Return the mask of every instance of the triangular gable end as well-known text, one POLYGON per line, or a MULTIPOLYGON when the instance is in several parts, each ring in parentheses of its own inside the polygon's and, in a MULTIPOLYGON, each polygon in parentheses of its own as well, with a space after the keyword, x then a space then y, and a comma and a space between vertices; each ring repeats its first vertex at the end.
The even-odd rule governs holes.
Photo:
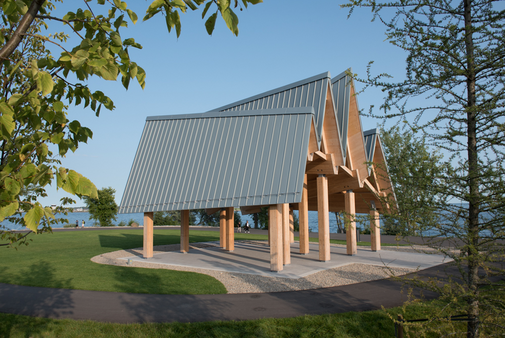
POLYGON ((346 73, 353 71, 349 69, 333 79, 332 78, 333 88, 333 95, 336 101, 337 115, 339 125, 342 130, 341 132, 343 149, 346 149, 345 158, 346 162, 350 162, 352 170, 358 170, 360 179, 362 181, 369 176, 369 170, 366 163, 367 159, 361 121, 359 113, 359 108, 355 94, 353 81, 346 73))
POLYGON ((347 140, 349 111, 350 95, 350 87, 348 84, 350 80, 345 71, 331 80, 332 84, 332 88, 333 100, 337 118, 343 153, 344 163, 346 163, 347 159, 347 140))
MULTIPOLYGON (((344 152, 342 147, 341 138, 339 130, 339 126, 335 111, 335 104, 334 106, 331 84, 329 82, 326 94, 326 103, 324 119, 323 124, 323 136, 322 136, 324 143, 324 153, 328 154, 332 154, 335 161, 335 166, 340 166, 344 165, 345 161, 344 152)), ((323 144, 321 148, 323 148, 323 144)))

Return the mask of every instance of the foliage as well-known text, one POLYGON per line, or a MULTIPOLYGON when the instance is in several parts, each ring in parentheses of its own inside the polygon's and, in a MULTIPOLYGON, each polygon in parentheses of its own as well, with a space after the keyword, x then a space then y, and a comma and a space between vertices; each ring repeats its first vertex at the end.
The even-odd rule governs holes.
POLYGON ((268 207, 265 207, 261 209, 261 210, 258 214, 258 220, 259 224, 262 229, 268 229, 269 223, 269 218, 268 207))
POLYGON ((219 211, 214 213, 210 215, 208 215, 206 209, 198 209, 192 211, 195 212, 196 216, 199 220, 198 225, 219 226, 220 222, 219 219, 219 215, 220 215, 219 211))
MULTIPOLYGON (((55 210, 42 206, 36 199, 46 196, 46 187, 55 181, 58 188, 79 197, 97 198, 97 189, 89 180, 75 171, 61 166, 59 158, 64 157, 70 151, 74 153, 82 142, 86 143, 94 134, 77 120, 70 121, 67 116, 68 109, 73 105, 90 109, 98 116, 103 109, 114 110, 114 104, 107 94, 90 88, 84 82, 92 78, 115 81, 119 78, 126 90, 133 79, 144 89, 146 75, 143 69, 130 58, 129 49, 143 47, 132 38, 125 38, 122 34, 131 22, 135 24, 138 20, 137 14, 127 7, 127 3, 121 0, 107 1, 103 0, 76 2, 74 10, 61 17, 51 15, 59 0, 5 0, 0 3, 1 24, 0 35, 0 151, 0 222, 7 218, 25 226, 32 231, 51 231, 51 225, 67 221, 57 219, 54 213, 66 211, 60 207, 55 210), (52 30, 59 23, 70 32, 71 36, 63 32, 48 34, 46 28, 50 21, 52 30), (58 56, 49 51, 48 45, 61 51, 58 56)), ((156 16, 164 16, 169 32, 174 28, 178 37, 181 32, 180 14, 203 7, 202 19, 208 15, 205 24, 208 34, 212 33, 219 13, 233 34, 238 35, 238 19, 232 8, 256 4, 262 0, 223 1, 201 0, 184 0, 168 1, 154 0, 148 6, 143 21, 156 16)), ((1 237, 8 240, 8 244, 25 242, 26 237, 7 231, 1 231, 1 237)), ((74 202, 66 197, 61 201, 63 206, 74 202)))
POLYGON ((241 213, 238 211, 234 211, 234 227, 238 227, 242 225, 241 222, 242 222, 241 219, 241 213))
MULTIPOLYGON (((164 212, 154 212, 153 225, 180 225, 181 223, 181 212, 179 211, 166 211, 164 212)), ((189 223, 190 225, 195 224, 196 220, 196 214, 194 210, 190 211, 189 219, 189 223)))
POLYGON ((445 164, 441 162, 443 157, 439 151, 430 149, 423 137, 418 137, 412 132, 408 130, 400 131, 399 126, 394 126, 388 130, 381 129, 380 135, 385 157, 389 167, 388 172, 393 186, 398 208, 393 208, 383 214, 383 222, 382 232, 387 235, 398 235, 402 236, 419 235, 425 230, 429 230, 437 225, 439 221, 435 207, 445 198, 437 193, 437 186, 443 171, 447 169, 445 164))
POLYGON ((94 198, 86 196, 83 198, 87 208, 89 209, 90 219, 93 219, 99 222, 100 226, 115 226, 111 221, 116 220, 116 216, 118 211, 118 207, 115 201, 115 197, 114 195, 116 191, 111 187, 99 189, 97 193, 98 197, 94 198))
MULTIPOLYGON (((352 0, 344 7, 354 8, 367 7, 386 27, 387 40, 407 53, 405 79, 398 82, 390 80, 388 75, 373 76, 369 67, 367 78, 361 80, 366 86, 378 86, 387 94, 380 110, 386 118, 398 117, 410 125, 414 131, 422 131, 429 141, 443 150, 445 166, 431 188, 438 194, 435 200, 438 223, 430 224, 431 232, 447 238, 455 250, 448 249, 435 240, 430 241, 431 246, 455 261, 460 275, 442 283, 424 283, 413 281, 440 293, 448 305, 466 314, 469 320, 466 331, 467 337, 477 337, 480 333, 487 334, 502 325, 497 319, 505 317, 505 291, 502 284, 492 282, 494 276, 503 276, 505 272, 498 263, 505 261, 505 226, 503 220, 505 208, 505 184, 503 166, 505 162, 505 26, 505 11, 498 0, 425 1, 409 0, 382 2, 371 0, 352 0), (454 302, 463 298, 464 303, 454 302)), ((373 108, 368 115, 375 115, 373 108)))

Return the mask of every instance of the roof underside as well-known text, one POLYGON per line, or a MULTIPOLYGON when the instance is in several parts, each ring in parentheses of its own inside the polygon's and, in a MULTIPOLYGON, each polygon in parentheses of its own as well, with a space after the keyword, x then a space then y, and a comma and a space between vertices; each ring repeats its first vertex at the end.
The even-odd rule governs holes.
POLYGON ((121 203, 120 213, 128 213, 262 205, 300 202, 311 126, 314 116, 312 108, 285 109, 253 111, 246 115, 233 113, 210 113, 191 115, 152 117, 147 119, 121 203))

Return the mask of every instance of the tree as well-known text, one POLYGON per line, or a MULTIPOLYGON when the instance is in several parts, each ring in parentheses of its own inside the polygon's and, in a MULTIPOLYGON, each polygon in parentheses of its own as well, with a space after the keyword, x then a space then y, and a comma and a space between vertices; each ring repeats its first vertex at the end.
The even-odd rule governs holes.
MULTIPOLYGON (((66 220, 56 218, 54 211, 37 203, 37 198, 46 195, 46 187, 56 180, 57 187, 79 197, 97 198, 97 189, 89 180, 73 170, 60 166, 59 158, 65 156, 68 151, 76 151, 80 143, 85 142, 93 135, 90 129, 83 126, 77 120, 71 121, 67 119, 67 111, 71 105, 87 107, 98 116, 103 108, 110 110, 114 109, 114 102, 102 91, 94 91, 82 82, 92 77, 115 81, 120 78, 123 86, 127 89, 131 80, 136 80, 143 89, 146 75, 142 68, 129 57, 130 48, 141 48, 140 44, 132 38, 123 37, 122 32, 130 22, 134 24, 139 20, 137 14, 127 7, 127 3, 120 0, 107 1, 101 0, 83 2, 83 9, 76 4, 74 10, 61 17, 56 17, 51 14, 57 2, 52 0, 3 0, 0 5, 2 25, 0 29, 0 151, 0 222, 7 218, 22 225, 35 232, 50 231, 52 225, 66 220), (48 34, 45 30, 48 22, 58 23, 70 29, 71 37, 64 33, 48 34), (47 46, 61 49, 61 55, 54 56, 47 46), (35 194, 28 195, 23 194, 27 186, 33 186, 35 194)), ((232 33, 238 35, 238 19, 232 8, 256 4, 262 0, 223 1, 203 0, 154 0, 148 6, 144 20, 164 15, 169 32, 174 28, 178 37, 181 32, 180 14, 203 7, 202 18, 207 17, 205 24, 208 34, 212 33, 219 13, 232 33)), ((1 230, 1 238, 9 244, 25 242, 27 236, 1 230)), ((74 201, 66 198, 61 201, 62 207, 74 201)), ((65 211, 59 207, 56 212, 65 211)))
MULTIPOLYGON (((443 155, 438 151, 432 151, 428 146, 424 138, 416 137, 414 133, 407 129, 402 132, 397 125, 387 130, 381 128, 380 135, 384 153, 388 166, 383 172, 387 171, 392 182, 398 208, 394 207, 385 212, 382 217, 384 224, 382 231, 388 235, 398 235, 403 236, 423 234, 423 230, 428 230, 436 226, 439 221, 436 211, 436 206, 445 197, 438 194, 436 188, 439 178, 446 166, 442 161, 443 155)), ((393 200, 392 196, 388 196, 393 200)))
MULTIPOLYGON (((181 211, 165 211, 163 212, 154 212, 153 225, 181 225, 181 211)), ((196 215, 199 215, 195 210, 191 210, 189 216, 189 224, 195 224, 196 220, 196 215)))
MULTIPOLYGON (((461 275, 442 286, 435 283, 427 285, 438 292, 447 304, 444 311, 462 311, 467 314, 468 323, 466 332, 468 337, 478 337, 481 332, 486 335, 504 330, 502 320, 505 316, 503 283, 494 283, 492 277, 505 273, 498 264, 504 260, 504 246, 505 230, 502 216, 505 205, 504 163, 505 119, 505 11, 497 0, 424 1, 410 0, 379 2, 372 0, 351 0, 346 6, 353 10, 362 7, 371 8, 374 19, 378 18, 386 27, 387 40, 407 53, 405 80, 394 82, 386 75, 373 76, 369 67, 367 78, 361 80, 367 86, 381 87, 387 96, 380 108, 384 118, 398 117, 411 124, 413 129, 422 131, 425 136, 444 151, 446 165, 439 180, 434 180, 434 188, 440 197, 436 204, 439 222, 431 228, 439 234, 449 238, 455 247, 454 251, 434 246, 438 250, 453 259, 461 275)), ((377 116, 372 108, 369 114, 377 116)))
POLYGON ((118 207, 115 201, 115 190, 111 187, 99 189, 97 193, 97 198, 93 198, 88 196, 84 196, 83 198, 86 205, 89 210, 90 218, 95 220, 99 222, 100 226, 115 226, 111 221, 116 220, 116 216, 118 211, 118 207))

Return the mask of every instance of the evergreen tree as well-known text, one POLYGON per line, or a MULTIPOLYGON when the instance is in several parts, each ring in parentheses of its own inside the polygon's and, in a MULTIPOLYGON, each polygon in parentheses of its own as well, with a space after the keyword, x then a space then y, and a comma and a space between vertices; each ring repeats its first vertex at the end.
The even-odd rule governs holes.
POLYGON ((406 0, 386 2, 371 0, 351 0, 344 6, 354 10, 361 7, 370 8, 374 18, 385 24, 387 40, 407 54, 405 80, 393 82, 388 75, 374 76, 370 67, 366 78, 360 80, 367 85, 379 87, 387 94, 378 114, 372 108, 369 115, 390 118, 398 117, 411 125, 413 130, 423 132, 425 138, 443 150, 445 165, 439 178, 433 180, 433 188, 439 197, 435 200, 438 222, 431 226, 433 232, 448 239, 455 249, 449 250, 432 241, 431 246, 454 260, 461 275, 444 282, 423 284, 438 292, 445 303, 444 312, 434 316, 461 312, 466 313, 468 322, 466 333, 467 337, 504 333, 505 303, 504 285, 494 279, 505 274, 500 265, 504 260, 505 227, 503 221, 503 213, 505 206, 505 185, 503 165, 505 158, 505 10, 499 0, 466 0, 452 1, 430 0, 406 0))

